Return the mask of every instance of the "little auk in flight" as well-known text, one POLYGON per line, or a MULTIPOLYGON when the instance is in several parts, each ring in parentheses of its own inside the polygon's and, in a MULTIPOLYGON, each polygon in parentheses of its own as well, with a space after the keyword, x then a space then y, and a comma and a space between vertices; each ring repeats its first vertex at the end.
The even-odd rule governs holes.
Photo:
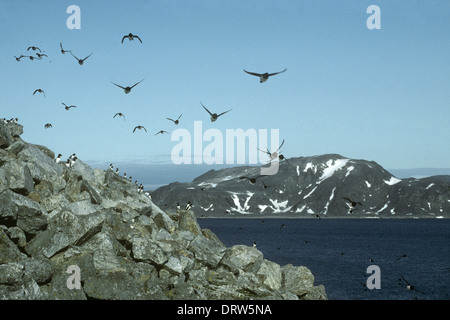
POLYGON ((124 114, 123 114, 119 112, 120 113, 116 113, 113 117, 114 118, 117 116, 123 117, 123 118, 125 122, 125 118, 124 114))
POLYGON ((252 178, 244 176, 238 178, 241 180, 244 179, 250 180, 248 181, 252 184, 255 184, 257 179, 261 177, 268 176, 266 175, 260 175, 252 178))
POLYGON ((132 34, 132 33, 128 33, 130 34, 123 36, 121 44, 122 43, 124 43, 122 42, 126 39, 124 38, 128 38, 129 41, 133 41, 135 37, 136 38, 142 43, 142 41, 139 36, 135 35, 132 34))
POLYGON ((52 124, 48 123, 46 124, 45 124, 44 128, 47 129, 52 127, 52 124))
POLYGON ((33 46, 29 46, 31 47, 28 47, 27 51, 29 51, 31 48, 33 51, 40 50, 38 51, 42 52, 40 48, 33 46))
POLYGON ((67 110, 67 111, 71 108, 77 107, 73 105, 68 106, 64 103, 61 103, 65 106, 65 110, 67 110))
POLYGON ((67 52, 70 52, 71 54, 71 50, 64 50, 62 46, 62 43, 60 42, 61 53, 64 54, 67 52))
POLYGON ((269 77, 272 76, 285 72, 288 69, 285 69, 279 72, 271 73, 270 74, 268 73, 267 72, 262 74, 258 73, 252 72, 247 71, 244 69, 245 72, 251 75, 253 75, 259 77, 260 77, 260 83, 262 83, 268 80, 269 77))
POLYGON ((133 131, 133 134, 137 128, 138 129, 140 130, 143 129, 146 131, 144 132, 147 132, 146 128, 143 126, 139 125, 135 127, 133 131))
POLYGON ((163 130, 159 130, 161 131, 158 131, 155 135, 167 133, 169 134, 169 132, 163 130))
POLYGON ((90 57, 93 53, 92 53, 83 59, 80 59, 75 56, 75 54, 74 56, 72 52, 70 52, 73 57, 78 61, 79 65, 83 65, 84 61, 90 57))
POLYGON ((224 114, 232 110, 231 108, 230 110, 220 113, 221 114, 211 113, 201 102, 201 104, 206 111, 210 114, 211 118, 211 122, 215 122, 218 118, 219 117, 224 114))
POLYGON ((166 119, 171 121, 174 122, 175 125, 178 125, 179 123, 179 119, 181 118, 182 114, 180 114, 180 116, 175 120, 174 120, 170 118, 166 118, 166 119))
POLYGON ((134 87, 143 81, 145 79, 142 79, 142 80, 130 87, 131 86, 124 87, 117 84, 113 82, 112 83, 118 87, 122 88, 124 90, 125 94, 128 94, 131 90, 134 87))
POLYGON ((33 93, 34 96, 36 92, 42 93, 44 96, 45 99, 45 92, 41 89, 36 89, 33 93))

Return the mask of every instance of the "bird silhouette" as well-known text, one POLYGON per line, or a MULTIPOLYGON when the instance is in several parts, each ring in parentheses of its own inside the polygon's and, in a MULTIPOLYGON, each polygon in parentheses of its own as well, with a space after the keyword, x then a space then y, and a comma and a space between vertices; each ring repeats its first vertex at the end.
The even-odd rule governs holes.
POLYGON ((65 106, 65 110, 67 110, 67 112, 70 108, 74 108, 78 106, 73 105, 68 106, 64 103, 61 103, 65 106))
POLYGON ((142 41, 139 36, 135 35, 132 34, 132 33, 128 33, 130 34, 123 36, 121 43, 123 43, 124 39, 127 38, 128 38, 129 41, 133 41, 135 37, 136 38, 142 43, 142 41))
POLYGON ((62 46, 62 43, 60 42, 61 53, 64 54, 67 52, 71 53, 73 51, 69 50, 64 50, 62 46))
POLYGON ((36 92, 43 93, 45 99, 45 92, 41 89, 36 89, 33 93, 34 96, 36 92))
POLYGON ((408 258, 412 259, 412 258, 405 254, 402 255, 395 260, 397 261, 404 258, 408 258))
POLYGON ((133 88, 144 80, 143 78, 142 80, 138 82, 131 86, 124 87, 117 84, 113 82, 112 83, 118 87, 123 89, 125 93, 126 94, 130 93, 130 92, 132 89, 133 88))
POLYGON ((36 56, 41 59, 43 56, 49 57, 47 56, 49 55, 44 54, 36 53, 36 56))
POLYGON ((85 60, 89 58, 93 53, 92 53, 83 59, 80 59, 75 56, 72 52, 69 53, 78 61, 79 65, 83 65, 85 60))
MULTIPOLYGON (((406 285, 405 287, 407 290, 411 290, 416 291, 422 294, 426 294, 425 293, 419 290, 412 285, 401 275, 401 279, 398 280, 401 282, 400 280, 403 280, 404 281, 406 285)), ((399 284, 401 284, 400 282, 399 284)))
POLYGON ((182 114, 180 114, 180 116, 175 120, 174 120, 170 118, 166 118, 166 119, 171 121, 174 122, 175 125, 178 125, 179 123, 179 119, 181 118, 182 114))
POLYGON ((44 128, 45 126, 45 129, 51 128, 53 126, 49 123, 48 123, 46 124, 45 124, 44 128))
POLYGON ((275 152, 270 152, 267 148, 266 151, 264 151, 258 148, 258 150, 265 153, 269 155, 270 159, 273 160, 277 158, 278 156, 278 152, 284 144, 285 141, 284 138, 281 144, 275 152))
POLYGON ((27 52, 28 51, 31 49, 34 51, 39 50, 39 52, 42 52, 40 48, 33 46, 31 46, 27 48, 27 52))
POLYGON ((357 205, 363 206, 361 202, 354 201, 347 197, 342 197, 346 202, 350 209, 350 213, 352 213, 357 205))
POLYGON ((260 78, 260 83, 262 83, 268 80, 269 77, 272 76, 285 72, 288 69, 285 69, 279 72, 271 73, 267 73, 267 72, 262 74, 258 73, 252 72, 247 71, 244 69, 245 72, 251 75, 256 76, 260 78))
POLYGON ((135 127, 133 131, 133 134, 137 128, 139 130, 143 129, 146 131, 144 132, 147 132, 146 128, 143 126, 139 125, 135 127))
POLYGON ((220 113, 221 114, 211 113, 201 102, 201 104, 206 111, 210 114, 211 118, 210 117, 211 121, 211 122, 215 122, 218 118, 219 117, 224 114, 232 110, 231 108, 230 110, 220 113))
POLYGON ((162 134, 166 133, 169 134, 169 132, 162 130, 158 131, 155 135, 162 134))
POLYGON ((124 114, 119 112, 120 113, 116 113, 113 117, 114 118, 117 116, 123 117, 123 118, 125 122, 125 115, 124 114))
POLYGON ((16 61, 20 62, 20 59, 27 56, 21 55, 18 57, 14 56, 14 57, 16 60, 16 61))
POLYGON ((257 179, 261 177, 268 176, 266 175, 258 175, 258 176, 250 178, 251 177, 247 177, 245 176, 239 177, 240 180, 245 179, 250 180, 248 181, 252 184, 255 184, 257 179))

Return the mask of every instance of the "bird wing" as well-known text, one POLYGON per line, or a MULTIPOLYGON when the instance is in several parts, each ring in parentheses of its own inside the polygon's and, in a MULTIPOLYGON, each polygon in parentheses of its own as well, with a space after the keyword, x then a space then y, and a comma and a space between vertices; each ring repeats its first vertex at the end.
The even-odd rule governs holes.
POLYGON ((75 59, 79 60, 81 59, 78 59, 71 51, 70 53, 75 59))
POLYGON ((134 134, 135 130, 139 127, 136 126, 133 131, 134 134))
POLYGON ((83 59, 82 60, 84 61, 90 57, 93 53, 92 53, 83 59))
POLYGON ((244 69, 243 69, 245 72, 251 75, 257 76, 260 77, 263 75, 261 74, 247 71, 244 69))
POLYGON ((110 82, 120 88, 125 89, 125 88, 119 85, 112 82, 110 82))
POLYGON ((142 79, 142 80, 132 86, 131 85, 131 89, 143 81, 145 79, 142 79))
POLYGON ((353 203, 353 201, 347 197, 342 197, 346 202, 353 203))
POLYGON ((284 72, 288 69, 286 67, 285 69, 279 72, 269 74, 269 76, 271 76, 279 74, 284 72))
POLYGON ((281 144, 277 150, 278 152, 280 150, 283 145, 285 141, 284 138, 281 144))
POLYGON ((250 179, 249 177, 242 176, 244 177, 239 177, 240 180, 245 179, 251 180, 250 179))
POLYGON ((34 96, 35 94, 38 90, 37 88, 33 93, 34 96))
POLYGON ((124 35, 126 36, 123 36, 121 43, 123 43, 124 39, 128 37, 128 35, 124 35))
POLYGON ((147 132, 146 128, 142 126, 143 129, 147 132))
POLYGON ((212 114, 201 102, 201 104, 206 111, 212 116, 212 114))
POLYGON ((179 120, 181 118, 182 114, 180 114, 180 116, 176 119, 179 120))
POLYGON ((217 117, 218 117, 232 110, 231 108, 230 110, 220 113, 217 117))
POLYGON ((142 40, 138 37, 140 36, 134 35, 135 39, 136 37, 142 44, 142 40))
POLYGON ((171 121, 175 122, 176 121, 170 118, 165 118, 171 121))

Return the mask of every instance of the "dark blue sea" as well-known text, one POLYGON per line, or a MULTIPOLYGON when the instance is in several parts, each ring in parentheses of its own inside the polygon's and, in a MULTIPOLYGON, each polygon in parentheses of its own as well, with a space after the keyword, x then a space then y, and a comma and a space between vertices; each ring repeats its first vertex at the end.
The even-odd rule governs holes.
POLYGON ((269 219, 197 219, 201 227, 211 229, 222 241, 227 246, 242 244, 250 246, 256 241, 257 248, 263 253, 265 258, 281 265, 289 264, 305 266, 310 269, 315 277, 315 285, 324 284, 329 300, 446 300, 450 299, 450 220, 442 219, 269 219), (372 279, 372 271, 368 273, 367 268, 373 264, 379 267, 380 289, 367 289, 368 278, 372 279), (407 290, 405 281, 414 286, 414 290, 407 290))

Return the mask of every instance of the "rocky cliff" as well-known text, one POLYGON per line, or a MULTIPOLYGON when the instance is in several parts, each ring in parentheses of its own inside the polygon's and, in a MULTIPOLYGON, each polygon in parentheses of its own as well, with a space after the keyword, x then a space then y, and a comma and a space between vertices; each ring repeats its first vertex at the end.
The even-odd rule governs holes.
POLYGON ((193 212, 188 210, 163 211, 144 193, 139 193, 135 186, 110 170, 92 169, 79 159, 69 168, 63 163, 56 163, 54 152, 45 147, 21 141, 22 126, 17 123, 0 121, 0 299, 300 299, 326 299, 324 286, 314 284, 314 277, 306 267, 289 265, 281 266, 264 258, 262 253, 255 248, 242 245, 227 247, 209 230, 200 228, 193 212))
POLYGON ((252 166, 245 166, 209 171, 188 183, 172 183, 155 190, 152 194, 154 203, 165 210, 174 210, 177 202, 182 205, 191 200, 195 212, 198 216, 211 217, 259 217, 263 216, 282 217, 368 217, 395 218, 415 217, 424 218, 450 218, 450 175, 436 176, 420 179, 399 179, 373 161, 351 159, 335 154, 293 158, 281 162, 277 174, 258 178, 253 185, 248 179, 239 179, 243 177, 253 178, 260 175, 260 167, 252 166))

